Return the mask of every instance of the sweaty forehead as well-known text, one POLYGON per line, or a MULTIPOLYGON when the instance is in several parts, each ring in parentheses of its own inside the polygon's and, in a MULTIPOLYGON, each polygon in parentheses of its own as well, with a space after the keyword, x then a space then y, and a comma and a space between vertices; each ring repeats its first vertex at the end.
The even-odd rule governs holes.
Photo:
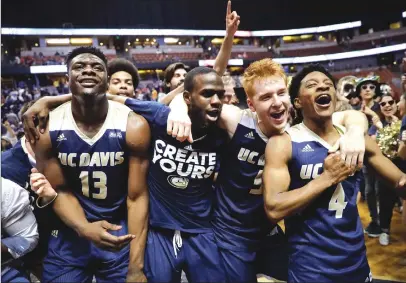
POLYGON ((276 90, 287 87, 285 81, 282 77, 278 76, 269 76, 271 77, 266 77, 255 81, 254 83, 254 87, 257 93, 261 93, 265 91, 274 90, 276 90))
POLYGON ((99 63, 103 65, 105 65, 103 60, 97 56, 93 54, 89 53, 83 53, 74 57, 71 62, 72 64, 80 62, 87 63, 99 63))

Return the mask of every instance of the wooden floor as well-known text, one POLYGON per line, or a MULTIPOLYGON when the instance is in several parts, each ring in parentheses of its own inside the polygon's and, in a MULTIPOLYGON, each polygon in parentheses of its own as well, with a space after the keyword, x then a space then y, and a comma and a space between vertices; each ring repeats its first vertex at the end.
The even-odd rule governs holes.
MULTIPOLYGON (((365 239, 367 250, 367 256, 372 272, 373 278, 384 280, 391 280, 395 281, 406 282, 406 225, 401 224, 401 214, 394 211, 391 227, 390 244, 387 246, 381 246, 379 243, 378 238, 370 238, 365 234, 365 239)), ((370 220, 369 214, 366 202, 360 202, 358 207, 362 222, 365 228, 369 224, 370 220)))

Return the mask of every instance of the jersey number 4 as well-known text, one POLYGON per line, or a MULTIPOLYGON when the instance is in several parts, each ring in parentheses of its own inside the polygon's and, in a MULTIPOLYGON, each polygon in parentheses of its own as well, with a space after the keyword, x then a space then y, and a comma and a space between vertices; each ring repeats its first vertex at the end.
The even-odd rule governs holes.
POLYGON ((339 183, 336 188, 329 203, 329 205, 328 209, 331 211, 336 211, 335 216, 335 218, 342 218, 343 214, 343 212, 347 204, 345 200, 345 193, 341 183, 339 183))
MULTIPOLYGON (((95 189, 99 189, 99 193, 92 193, 92 198, 97 199, 106 199, 107 195, 107 177, 105 173, 101 171, 94 171, 92 174, 92 178, 94 183, 94 187, 95 189)), ((80 175, 80 177, 82 185, 82 191, 83 195, 90 198, 89 187, 89 172, 87 171, 82 171, 80 175)))

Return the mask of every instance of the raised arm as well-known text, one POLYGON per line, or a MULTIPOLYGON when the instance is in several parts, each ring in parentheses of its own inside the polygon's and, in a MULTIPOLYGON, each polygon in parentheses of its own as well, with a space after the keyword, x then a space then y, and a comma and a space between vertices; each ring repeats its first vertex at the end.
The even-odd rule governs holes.
POLYGON ((288 168, 288 164, 292 155, 292 150, 290 137, 286 134, 272 137, 267 144, 265 156, 265 165, 263 174, 264 200, 265 210, 268 217, 273 223, 275 223, 302 210, 306 207, 325 190, 331 186, 337 184, 349 176, 351 171, 340 158, 338 154, 331 154, 325 159, 324 166, 324 172, 318 177, 311 181, 303 187, 288 191, 291 179, 290 173, 288 168))
POLYGON ((347 166, 351 166, 355 167, 362 168, 364 158, 365 148, 365 141, 364 136, 368 130, 368 122, 365 115, 362 112, 353 110, 346 110, 348 111, 336 112, 333 115, 333 120, 334 124, 344 126, 347 130, 343 137, 340 139, 338 144, 340 149, 341 154, 341 158, 346 161, 347 166))
POLYGON ((398 194, 400 196, 406 200, 406 175, 395 165, 386 157, 382 153, 380 149, 374 140, 370 137, 366 137, 366 151, 367 161, 375 170, 379 174, 391 184, 398 194))
POLYGON ((226 18, 226 34, 225 36, 219 52, 217 56, 213 67, 216 71, 221 77, 223 75, 227 67, 231 54, 233 43, 234 36, 237 30, 240 23, 240 17, 236 11, 231 12, 231 1, 228 1, 227 5, 226 18))
POLYGON ((171 103, 173 99, 179 95, 182 96, 181 94, 183 93, 184 89, 184 85, 182 82, 182 84, 170 92, 162 98, 159 102, 163 104, 168 105, 171 103))
POLYGON ((129 270, 128 268, 127 282, 147 282, 143 273, 144 259, 144 253, 148 229, 148 207, 149 199, 147 183, 147 175, 149 164, 149 156, 148 151, 150 143, 150 139, 151 135, 149 126, 146 120, 140 116, 130 113, 129 119, 127 125, 126 139, 127 145, 130 151, 127 206, 128 214, 128 229, 129 233, 135 235, 135 239, 131 243, 130 249, 129 270))
POLYGON ((110 224, 106 221, 101 221, 89 223, 86 218, 83 209, 78 200, 67 185, 66 180, 59 162, 53 151, 50 136, 47 128, 45 132, 33 147, 36 158, 36 166, 39 172, 43 174, 58 194, 57 198, 53 201, 53 208, 55 212, 64 223, 75 231, 81 236, 93 242, 100 247, 114 250, 118 250, 125 246, 133 237, 133 235, 127 235, 120 237, 114 236, 107 232, 107 229, 112 230, 117 230, 122 227, 110 224))

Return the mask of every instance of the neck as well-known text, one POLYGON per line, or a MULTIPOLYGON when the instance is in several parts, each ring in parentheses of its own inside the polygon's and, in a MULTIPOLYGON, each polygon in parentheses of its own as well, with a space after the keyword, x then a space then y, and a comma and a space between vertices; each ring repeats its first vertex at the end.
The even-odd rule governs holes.
POLYGON ((191 130, 193 137, 194 140, 204 137, 206 135, 207 135, 209 128, 207 127, 203 127, 199 125, 194 126, 193 122, 191 130))
POLYGON ((373 99, 364 99, 365 106, 369 107, 370 109, 372 107, 374 103, 373 99))
POLYGON ((335 129, 333 124, 332 117, 329 117, 329 118, 321 120, 320 119, 316 120, 312 120, 311 118, 304 118, 303 121, 304 125, 320 137, 324 139, 330 134, 335 132, 335 129))
POLYGON ((284 129, 278 130, 280 131, 275 130, 271 130, 265 126, 262 122, 258 120, 258 126, 261 132, 268 138, 272 137, 273 135, 277 135, 283 133, 284 129))
POLYGON ((76 121, 91 125, 93 124, 97 124, 104 121, 107 115, 108 109, 108 103, 107 96, 103 95, 99 97, 94 97, 90 98, 86 97, 80 97, 73 95, 72 98, 72 114, 75 120, 76 121))

